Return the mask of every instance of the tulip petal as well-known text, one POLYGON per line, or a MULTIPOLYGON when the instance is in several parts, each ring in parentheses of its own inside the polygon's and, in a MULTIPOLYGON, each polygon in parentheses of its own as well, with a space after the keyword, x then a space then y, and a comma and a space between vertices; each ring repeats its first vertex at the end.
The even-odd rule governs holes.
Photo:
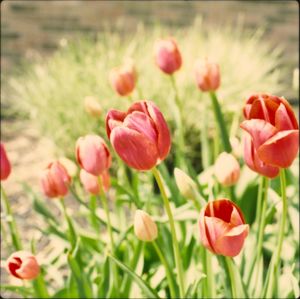
POLYGON ((213 251, 213 248, 211 246, 209 241, 207 237, 206 227, 205 220, 208 217, 205 217, 205 213, 206 207, 203 207, 200 213, 199 223, 200 237, 202 243, 204 247, 208 248, 209 250, 213 251))
POLYGON ((154 123, 150 117, 143 113, 138 111, 134 111, 126 117, 123 123, 124 125, 125 126, 131 129, 135 130, 143 135, 147 136, 152 142, 156 144, 157 140, 157 134, 156 132, 154 123))
POLYGON ((272 178, 276 177, 279 173, 279 169, 276 167, 272 167, 274 166, 267 165, 262 161, 259 158, 257 152, 254 147, 253 143, 250 136, 249 135, 245 135, 243 139, 244 141, 244 158, 247 165, 250 169, 258 173, 267 177, 272 178))
POLYGON ((246 131, 251 135, 255 149, 258 149, 260 146, 262 144, 271 137, 277 132, 277 129, 272 125, 264 120, 260 119, 253 119, 249 120, 246 120, 241 123, 240 127, 246 131))
POLYGON ((268 111, 264 101, 262 97, 259 97, 255 100, 254 100, 251 106, 250 112, 249 115, 249 119, 261 119, 266 121, 270 123, 270 120, 268 111))
POLYGON ((126 116, 126 113, 118 110, 112 109, 107 113, 106 118, 106 130, 108 138, 110 138, 110 134, 113 128, 117 127, 115 126, 120 126, 124 120, 126 116))
POLYGON ((164 160, 165 158, 168 154, 170 150, 171 146, 171 138, 169 129, 163 115, 158 108, 153 102, 149 101, 146 102, 147 108, 147 110, 155 125, 157 130, 158 136, 158 148, 160 160, 164 160))
POLYGON ((283 106, 284 105, 289 116, 289 120, 290 119, 293 126, 293 129, 297 129, 299 128, 297 119, 296 118, 295 114, 291 106, 287 100, 285 98, 281 97, 280 100, 282 104, 283 102, 283 106))
POLYGON ((280 105, 276 112, 275 117, 275 124, 276 128, 280 131, 287 130, 293 130, 294 128, 293 124, 289 116, 285 106, 282 104, 280 104, 280 105))
POLYGON ((125 163, 134 168, 138 170, 149 170, 155 166, 158 158, 158 151, 155 143, 153 143, 150 139, 138 132, 129 128, 123 126, 121 127, 116 127, 111 133, 110 139, 113 146, 115 150, 125 163))
POLYGON ((34 257, 27 257, 22 263, 20 268, 15 271, 17 275, 18 275, 23 279, 32 279, 36 277, 40 271, 39 266, 36 261, 34 257))
POLYGON ((230 200, 226 199, 220 199, 217 201, 213 201, 208 203, 206 207, 205 216, 214 217, 219 218, 228 223, 230 222, 230 218, 233 208, 233 204, 230 200))
POLYGON ((247 224, 237 226, 233 227, 226 232, 226 233, 222 235, 216 240, 215 244, 215 248, 216 252, 225 256, 228 256, 233 257, 239 254, 243 246, 245 238, 247 237, 249 230, 249 225, 247 224))
POLYGON ((204 216, 205 220, 206 236, 211 248, 214 253, 221 254, 221 252, 216 247, 216 243, 218 239, 219 239, 230 230, 232 226, 230 223, 226 222, 221 219, 214 217, 210 217, 204 216))
POLYGON ((290 166, 297 155, 299 146, 299 130, 288 130, 279 132, 271 138, 266 141, 258 150, 258 155, 261 160, 267 164, 278 167, 282 168, 286 168, 290 166))

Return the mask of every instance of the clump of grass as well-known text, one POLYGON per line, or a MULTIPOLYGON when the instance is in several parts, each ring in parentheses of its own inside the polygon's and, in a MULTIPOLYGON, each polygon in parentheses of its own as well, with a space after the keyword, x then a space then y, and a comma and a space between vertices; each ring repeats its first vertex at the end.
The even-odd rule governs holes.
MULTIPOLYGON (((156 38, 172 35, 177 41, 183 57, 183 67, 176 75, 176 79, 180 97, 184 104, 184 114, 186 131, 199 133, 203 114, 211 113, 207 107, 203 111, 204 103, 210 104, 207 96, 199 91, 195 84, 193 67, 196 59, 207 56, 219 62, 222 76, 222 83, 218 94, 225 111, 240 112, 246 96, 251 92, 265 91, 277 94, 286 88, 280 80, 284 75, 284 70, 280 69, 280 49, 270 45, 262 38, 263 29, 250 32, 245 31, 242 25, 230 26, 219 28, 206 28, 199 17, 192 27, 172 30, 158 26, 146 30, 141 23, 136 32, 125 37, 108 29, 98 37, 96 41, 90 38, 82 38, 68 42, 65 46, 60 48, 52 57, 46 60, 37 61, 34 65, 27 68, 18 76, 13 77, 9 80, 10 96, 18 100, 14 103, 21 109, 25 109, 40 128, 41 132, 54 140, 60 152, 69 156, 73 156, 75 140, 80 136, 92 132, 100 133, 105 137, 104 118, 106 111, 110 108, 126 109, 129 104, 128 99, 119 97, 112 89, 108 81, 108 74, 110 69, 120 64, 130 56, 134 61, 138 72, 138 90, 133 95, 134 101, 142 98, 150 99, 156 102, 170 122, 173 118, 169 106, 173 99, 172 87, 169 78, 156 67, 153 56, 153 45, 156 38), (84 110, 84 97, 88 95, 96 96, 101 104, 104 112, 101 120, 92 119, 84 110)), ((199 147, 200 137, 195 139, 195 134, 188 134, 188 143, 191 151, 199 147)))

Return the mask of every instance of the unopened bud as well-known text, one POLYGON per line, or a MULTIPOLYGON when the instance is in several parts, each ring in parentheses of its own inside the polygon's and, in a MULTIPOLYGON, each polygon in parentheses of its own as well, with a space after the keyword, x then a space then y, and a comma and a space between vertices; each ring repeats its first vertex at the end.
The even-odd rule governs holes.
POLYGON ((134 231, 136 236, 142 241, 152 241, 156 239, 157 237, 157 226, 150 216, 150 215, 145 212, 141 210, 136 210, 134 220, 134 231))
POLYGON ((96 99, 92 96, 86 96, 84 102, 85 109, 87 113, 91 115, 91 116, 98 117, 102 114, 102 110, 101 106, 96 99))
POLYGON ((179 190, 183 197, 190 199, 195 199, 195 197, 196 183, 183 171, 178 168, 175 168, 174 172, 175 178, 176 183, 179 190))

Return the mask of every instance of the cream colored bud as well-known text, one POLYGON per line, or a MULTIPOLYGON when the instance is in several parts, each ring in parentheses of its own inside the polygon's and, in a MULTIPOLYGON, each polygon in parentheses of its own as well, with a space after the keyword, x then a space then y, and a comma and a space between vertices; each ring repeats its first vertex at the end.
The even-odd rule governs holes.
POLYGON ((237 137, 231 137, 230 139, 230 143, 232 148, 232 152, 233 154, 236 158, 240 158, 241 157, 243 153, 243 149, 242 144, 240 141, 237 137))
POLYGON ((86 112, 90 114, 91 116, 98 117, 102 114, 102 109, 100 105, 96 99, 95 97, 91 96, 86 96, 84 102, 84 104, 86 112))
POLYGON ((67 171, 67 172, 70 177, 74 177, 77 173, 77 169, 78 169, 76 164, 71 160, 65 157, 60 157, 58 161, 64 166, 67 171))
POLYGON ((181 194, 185 197, 189 199, 195 199, 195 197, 196 183, 183 171, 178 168, 175 168, 174 170, 175 180, 178 188, 181 194))
POLYGON ((240 176, 240 167, 238 162, 234 156, 228 153, 224 152, 219 155, 219 156, 216 161, 214 167, 214 173, 219 183, 223 185, 224 186, 231 186, 235 184, 238 180, 240 176))
POLYGON ((145 212, 141 210, 136 210, 134 220, 134 231, 136 236, 142 241, 152 241, 156 239, 157 237, 157 226, 150 216, 150 215, 145 212))

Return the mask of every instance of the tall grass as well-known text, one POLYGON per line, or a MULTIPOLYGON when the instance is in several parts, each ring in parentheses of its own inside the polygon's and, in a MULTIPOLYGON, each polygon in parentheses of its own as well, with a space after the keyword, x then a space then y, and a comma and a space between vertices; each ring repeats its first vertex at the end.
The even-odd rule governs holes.
MULTIPOLYGON (((249 93, 259 91, 266 91, 277 94, 286 87, 282 85, 280 78, 284 77, 284 71, 278 67, 280 63, 280 49, 269 44, 263 38, 263 30, 259 28, 251 32, 245 30, 242 24, 220 27, 206 27, 199 17, 191 27, 173 30, 159 26, 155 26, 151 29, 145 29, 141 23, 133 34, 122 35, 119 31, 107 30, 98 35, 96 41, 91 38, 86 37, 66 42, 53 56, 46 60, 41 59, 33 65, 28 67, 18 76, 11 77, 9 81, 10 95, 19 109, 26 110, 40 128, 41 132, 54 140, 60 152, 69 156, 73 155, 75 140, 81 135, 91 132, 96 132, 105 135, 103 121, 106 111, 110 108, 126 109, 128 105, 128 99, 119 97, 112 89, 108 81, 108 74, 110 69, 120 64, 130 56, 134 61, 138 72, 138 90, 133 95, 134 101, 143 98, 150 99, 157 103, 170 122, 173 118, 169 106, 174 96, 169 78, 156 67, 153 56, 153 45, 156 38, 172 35, 178 42, 183 58, 183 67, 176 75, 177 82, 180 98, 184 103, 185 108, 183 112, 188 134, 189 144, 191 152, 195 150, 200 143, 199 132, 203 114, 211 113, 209 109, 205 109, 203 103, 209 104, 207 97, 198 90, 195 84, 193 67, 196 59, 207 56, 219 62, 222 75, 222 83, 218 94, 224 110, 239 113, 246 97, 249 93), (93 120, 83 109, 83 98, 89 94, 97 97, 104 110, 102 120, 93 120)), ((207 119, 212 119, 213 115, 209 115, 207 119)))

